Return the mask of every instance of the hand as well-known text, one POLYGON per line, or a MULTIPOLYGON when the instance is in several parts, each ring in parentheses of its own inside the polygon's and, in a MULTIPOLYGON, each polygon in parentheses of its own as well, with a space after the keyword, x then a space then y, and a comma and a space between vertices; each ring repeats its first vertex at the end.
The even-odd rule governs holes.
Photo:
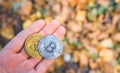
POLYGON ((39 20, 35 22, 30 26, 26 29, 22 31, 11 40, 0 52, 0 73, 45 73, 45 72, 49 66, 54 60, 40 59, 31 58, 25 53, 24 48, 24 43, 27 37, 31 34, 38 32, 43 35, 49 34, 53 34, 57 36, 58 38, 62 39, 64 37, 65 33, 65 28, 59 25, 61 24, 55 20, 51 21, 50 23, 46 25, 45 21, 41 20, 39 20))

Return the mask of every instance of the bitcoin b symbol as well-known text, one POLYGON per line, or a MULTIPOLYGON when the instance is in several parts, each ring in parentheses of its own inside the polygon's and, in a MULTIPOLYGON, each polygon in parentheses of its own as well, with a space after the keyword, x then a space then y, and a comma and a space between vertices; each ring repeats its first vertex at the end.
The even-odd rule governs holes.
POLYGON ((45 47, 43 48, 45 48, 47 52, 52 53, 55 48, 56 50, 56 43, 54 41, 50 41, 50 43, 45 47))

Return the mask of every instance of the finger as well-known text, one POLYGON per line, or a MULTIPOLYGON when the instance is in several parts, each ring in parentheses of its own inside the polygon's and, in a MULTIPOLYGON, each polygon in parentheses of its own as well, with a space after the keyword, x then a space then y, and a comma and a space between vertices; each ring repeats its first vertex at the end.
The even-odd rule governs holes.
POLYGON ((41 59, 32 58, 26 61, 29 61, 27 62, 31 64, 31 68, 35 68, 35 67, 38 63, 39 61, 40 63, 41 59))
POLYGON ((39 64, 36 69, 35 68, 36 73, 45 73, 45 72, 47 69, 55 60, 43 59, 39 64))
POLYGON ((53 20, 43 28, 40 32, 40 34, 44 35, 51 34, 60 26, 60 23, 58 21, 54 20, 53 20))
MULTIPOLYGON (((60 23, 58 21, 54 20, 52 21, 43 28, 39 33, 43 35, 52 34, 60 25, 60 23)), ((37 60, 35 63, 39 63, 37 60)))
MULTIPOLYGON (((36 72, 39 73, 39 72, 43 73, 46 71, 49 66, 49 64, 50 66, 52 62, 53 64, 54 60, 43 59, 36 67, 36 72), (44 68, 43 69, 43 67, 44 67, 44 68), (41 71, 42 71, 43 72, 41 72, 41 71)), ((62 39, 66 32, 65 28, 61 26, 52 34, 55 35, 59 38, 62 39)))
POLYGON ((25 68, 25 70, 29 70, 34 68, 34 66, 38 63, 35 63, 40 61, 40 59, 34 59, 32 58, 28 60, 24 60, 21 64, 20 62, 19 67, 25 68))
MULTIPOLYGON (((52 21, 43 28, 39 33, 43 35, 50 34, 52 34, 60 25, 60 23, 58 21, 54 20, 52 21)), ((22 51, 21 53, 24 57, 28 58, 27 53, 26 55, 25 51, 22 51)))
POLYGON ((26 59, 30 57, 26 54, 24 47, 21 52, 18 54, 24 57, 26 59))
POLYGON ((66 32, 65 28, 62 26, 61 26, 52 34, 54 35, 61 39, 63 39, 66 32))
POLYGON ((22 31, 17 35, 16 35, 14 39, 13 39, 4 47, 4 51, 14 53, 20 51, 20 50, 23 46, 25 40, 30 34, 38 32, 45 26, 45 22, 43 20, 39 20, 35 22, 30 26, 26 29, 22 31))
MULTIPOLYGON (((43 28, 39 33, 43 35, 52 34, 60 25, 60 23, 58 21, 54 20, 52 21, 43 28)), ((27 53, 26 55, 25 51, 21 51, 23 52, 19 52, 27 59, 28 58, 27 53)))

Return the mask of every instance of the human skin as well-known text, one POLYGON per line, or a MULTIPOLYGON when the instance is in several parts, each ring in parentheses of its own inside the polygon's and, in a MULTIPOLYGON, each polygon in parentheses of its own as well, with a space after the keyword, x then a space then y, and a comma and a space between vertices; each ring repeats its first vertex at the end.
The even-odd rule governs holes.
POLYGON ((52 34, 56 36, 61 39, 63 39, 64 36, 66 31, 64 27, 59 24, 61 23, 57 22, 59 21, 53 20, 49 23, 48 22, 47 26, 44 20, 39 20, 33 23, 27 28, 22 31, 13 38, 0 52, 0 73, 45 73, 47 69, 51 64, 52 63, 56 60, 54 59, 55 60, 42 59, 44 58, 40 59, 37 59, 29 57, 25 52, 24 47, 24 43, 27 37, 31 34, 35 33, 39 33, 43 35, 52 34))

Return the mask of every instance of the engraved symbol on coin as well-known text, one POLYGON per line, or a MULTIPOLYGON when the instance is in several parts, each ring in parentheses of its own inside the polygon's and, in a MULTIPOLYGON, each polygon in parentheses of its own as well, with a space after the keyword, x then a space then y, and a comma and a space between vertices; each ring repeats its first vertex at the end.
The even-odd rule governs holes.
POLYGON ((34 43, 30 46, 31 50, 36 51, 37 51, 37 46, 36 48, 37 44, 38 43, 34 43))
POLYGON ((44 36, 39 42, 38 45, 38 50, 41 55, 45 58, 50 59, 54 59, 61 55, 63 50, 63 44, 61 40, 54 35, 48 35, 44 36))
POLYGON ((28 55, 34 58, 41 58, 43 57, 39 54, 38 49, 38 42, 42 37, 42 35, 40 34, 33 34, 31 35, 26 39, 25 44, 25 50, 28 55))
POLYGON ((48 51, 46 52, 52 53, 55 48, 56 50, 56 43, 54 41, 50 41, 50 43, 45 47, 44 48, 48 51))

